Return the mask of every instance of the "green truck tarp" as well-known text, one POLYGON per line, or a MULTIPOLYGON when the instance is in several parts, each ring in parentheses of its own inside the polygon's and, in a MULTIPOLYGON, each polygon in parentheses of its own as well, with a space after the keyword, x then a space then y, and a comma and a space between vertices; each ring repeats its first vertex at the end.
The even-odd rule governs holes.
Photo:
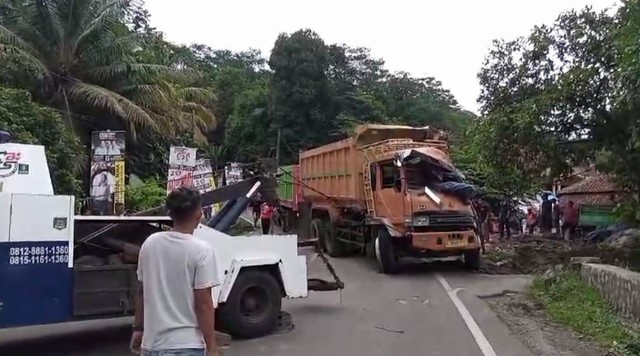
POLYGON ((616 223, 616 218, 613 212, 613 207, 588 206, 584 206, 580 208, 579 226, 586 226, 599 227, 608 226, 616 223))
POLYGON ((293 201, 295 192, 294 188, 293 169, 296 165, 290 165, 288 166, 283 166, 279 167, 278 174, 278 189, 277 193, 278 197, 281 201, 293 201))

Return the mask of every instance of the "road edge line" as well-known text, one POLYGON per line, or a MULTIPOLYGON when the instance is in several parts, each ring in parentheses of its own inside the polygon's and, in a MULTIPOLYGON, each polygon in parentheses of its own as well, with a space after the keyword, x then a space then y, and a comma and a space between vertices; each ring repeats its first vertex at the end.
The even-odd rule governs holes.
POLYGON ((476 343, 480 349, 484 356, 497 356, 493 348, 464 304, 457 295, 458 289, 453 290, 444 277, 436 273, 435 277, 445 290, 447 294, 455 306, 475 340, 476 343))

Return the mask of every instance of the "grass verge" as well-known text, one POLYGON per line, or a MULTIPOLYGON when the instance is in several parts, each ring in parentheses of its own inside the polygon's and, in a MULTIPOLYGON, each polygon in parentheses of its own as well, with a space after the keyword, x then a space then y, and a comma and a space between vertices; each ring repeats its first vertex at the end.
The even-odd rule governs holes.
POLYGON ((640 356, 640 335, 637 328, 627 323, 617 316, 614 310, 600 295, 598 291, 591 287, 582 280, 577 272, 569 271, 562 271, 554 278, 547 280, 536 278, 531 286, 530 293, 533 298, 542 304, 553 321, 567 326, 576 332, 593 340, 611 351, 611 355, 632 356, 640 356))

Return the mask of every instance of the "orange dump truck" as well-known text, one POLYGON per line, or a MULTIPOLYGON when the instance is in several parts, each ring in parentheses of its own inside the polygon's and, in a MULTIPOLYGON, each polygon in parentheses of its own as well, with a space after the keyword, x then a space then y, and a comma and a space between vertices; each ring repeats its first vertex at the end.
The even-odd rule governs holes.
POLYGON ((467 268, 478 269, 480 261, 480 237, 470 200, 473 187, 464 183, 464 178, 450 162, 447 143, 442 132, 429 127, 421 128, 385 125, 364 125, 357 128, 350 138, 301 152, 299 159, 299 205, 307 204, 311 220, 311 236, 318 238, 323 249, 333 257, 360 251, 376 257, 383 273, 395 273, 399 271, 400 259, 404 257, 435 258, 463 256, 467 268))

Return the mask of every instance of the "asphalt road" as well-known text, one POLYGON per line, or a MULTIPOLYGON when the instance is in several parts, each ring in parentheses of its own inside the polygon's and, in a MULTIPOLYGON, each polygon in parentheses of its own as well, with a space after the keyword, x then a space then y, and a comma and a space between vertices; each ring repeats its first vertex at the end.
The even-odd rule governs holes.
MULTIPOLYGON (((315 355, 344 356, 436 355, 445 356, 530 356, 530 351, 510 333, 478 296, 495 294, 508 290, 520 290, 527 283, 526 277, 508 276, 489 276, 467 273, 455 263, 411 266, 403 275, 388 276, 376 272, 374 262, 362 258, 334 259, 334 266, 347 286, 342 293, 334 292, 313 293, 306 299, 284 301, 284 307, 292 316, 295 327, 293 331, 248 341, 235 341, 225 355, 232 356, 266 355, 311 356, 315 355)), ((129 355, 128 346, 130 318, 0 331, 0 355, 95 356, 129 355)), ((328 276, 319 258, 310 262, 310 274, 320 277, 328 276)))

